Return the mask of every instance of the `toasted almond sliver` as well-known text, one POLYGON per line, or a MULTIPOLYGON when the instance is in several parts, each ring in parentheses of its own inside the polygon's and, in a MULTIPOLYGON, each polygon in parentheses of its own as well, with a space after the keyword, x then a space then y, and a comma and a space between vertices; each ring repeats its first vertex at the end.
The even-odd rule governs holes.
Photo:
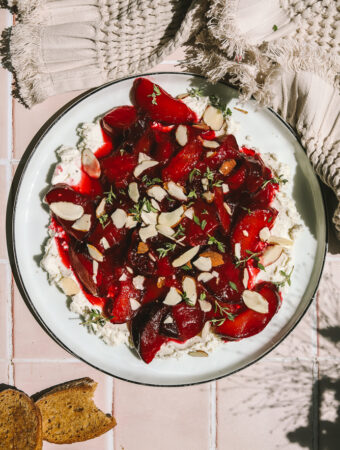
POLYGON ((204 121, 211 129, 216 131, 221 129, 222 126, 224 122, 223 114, 222 114, 221 110, 218 109, 211 105, 209 105, 206 109, 203 115, 203 119, 204 121))
POLYGON ((263 254, 260 258, 260 262, 262 263, 264 267, 268 266, 278 260, 282 253, 283 249, 280 245, 271 245, 266 248, 266 249, 263 254))
POLYGON ((183 280, 182 284, 183 290, 187 296, 191 305, 195 305, 197 301, 197 292, 195 280, 191 277, 185 277, 183 280))
POLYGON ((200 248, 199 244, 198 246, 193 247, 185 252, 173 261, 172 264, 173 267, 179 267, 188 263, 191 259, 195 257, 198 252, 200 248))
POLYGON ((201 350, 196 350, 192 351, 189 351, 188 354, 193 357, 208 357, 209 355, 205 351, 201 350))
POLYGON ((181 302, 182 301, 182 297, 181 296, 176 289, 177 288, 171 287, 163 302, 164 304, 172 306, 177 304, 181 302))
POLYGON ((229 215, 232 215, 232 211, 229 205, 225 202, 224 201, 223 205, 225 209, 229 215))
POLYGON ((173 318, 170 316, 168 316, 164 321, 163 323, 165 324, 169 324, 174 322, 173 318))
POLYGON ((105 212, 106 199, 104 198, 103 197, 96 209, 96 217, 98 218, 102 216, 105 212))
POLYGON ((170 237, 174 235, 175 233, 175 231, 170 227, 166 225, 160 224, 155 226, 157 227, 156 228, 159 233, 165 236, 170 237))
POLYGON ((184 213, 184 216, 192 220, 194 215, 194 209, 192 207, 188 208, 184 213))
POLYGON ((212 308, 212 307, 211 303, 205 300, 199 300, 199 304, 202 311, 205 312, 209 312, 212 308))
POLYGON ((171 181, 164 184, 165 189, 168 191, 169 195, 181 201, 187 201, 187 197, 184 191, 184 190, 183 186, 177 184, 172 181, 171 181))
POLYGON ((170 227, 174 227, 175 226, 181 221, 184 210, 183 206, 180 206, 180 207, 170 212, 161 213, 158 218, 158 223, 161 224, 166 225, 170 227))
POLYGON ((138 184, 135 182, 131 182, 128 187, 128 192, 129 196, 134 203, 137 203, 139 199, 139 193, 138 184))
POLYGON ((155 199, 160 202, 167 196, 167 191, 160 186, 156 185, 154 186, 153 186, 147 190, 147 194, 155 199))
POLYGON ((73 223, 72 227, 73 229, 85 232, 89 231, 91 227, 91 215, 89 214, 85 214, 78 219, 78 220, 73 223))
POLYGON ((248 290, 244 290, 242 294, 242 298, 247 307, 259 313, 266 314, 267 314, 269 310, 268 301, 261 295, 257 292, 248 290))
POLYGON ((158 211, 160 211, 160 207, 157 201, 153 198, 151 200, 151 204, 153 207, 154 208, 158 211))
POLYGON ((59 218, 70 221, 74 221, 78 219, 84 214, 84 210, 82 206, 70 202, 66 202, 62 201, 60 202, 54 202, 49 205, 49 206, 53 213, 59 217, 59 218))
POLYGON ((244 236, 248 237, 249 235, 248 231, 247 230, 243 230, 242 232, 244 236))
POLYGON ((201 332, 201 336, 204 341, 208 336, 210 332, 211 326, 211 325, 210 321, 207 321, 204 326, 201 332))
POLYGON ((133 172, 135 177, 137 178, 146 170, 159 164, 159 162, 158 161, 150 160, 145 160, 140 163, 135 167, 134 172, 133 172))
POLYGON ((148 155, 142 152, 140 152, 138 156, 138 162, 139 164, 143 162, 144 161, 149 161, 153 159, 148 155))
POLYGON ((111 216, 112 221, 116 228, 119 229, 123 228, 125 225, 128 217, 126 213, 123 209, 119 208, 117 208, 111 216))
POLYGON ((202 196, 208 203, 212 203, 212 202, 214 199, 215 194, 209 191, 204 193, 203 192, 202 196))
POLYGON ((88 251, 90 256, 95 260, 99 262, 102 262, 104 258, 102 253, 98 250, 97 249, 97 248, 90 244, 87 244, 88 251))
POLYGON ((143 209, 141 213, 141 218, 142 220, 145 225, 152 225, 150 224, 156 225, 157 221, 158 213, 151 211, 149 212, 143 209))
POLYGON ((137 254, 142 254, 146 253, 149 249, 148 245, 147 244, 143 242, 139 242, 137 250, 137 254))
POLYGON ((188 143, 188 133, 187 128, 186 126, 181 124, 181 125, 178 126, 175 133, 176 141, 177 141, 179 145, 184 146, 188 143))
POLYGON ((70 296, 78 294, 80 290, 79 285, 71 278, 65 277, 60 280, 59 285, 66 295, 70 296))
POLYGON ((139 231, 139 235, 142 241, 145 242, 146 242, 146 240, 155 236, 157 236, 158 233, 156 229, 155 225, 148 225, 148 226, 140 228, 139 231))
POLYGON ((130 301, 130 305, 132 310, 134 311, 138 309, 141 305, 138 301, 133 298, 131 298, 130 301))
POLYGON ((126 222, 125 227, 129 229, 136 227, 138 223, 135 219, 133 215, 128 215, 126 222))
POLYGON ((217 152, 212 151, 208 151, 206 154, 207 157, 211 157, 214 156, 217 152))
POLYGON ((269 240, 270 236, 270 231, 268 227, 265 227, 261 229, 259 233, 259 236, 262 241, 267 242, 269 240))
POLYGON ((100 239, 100 243, 104 249, 105 250, 109 249, 110 247, 110 246, 106 238, 104 237, 103 237, 100 239))
POLYGON ((199 281, 203 281, 201 282, 205 283, 209 281, 214 278, 214 275, 212 273, 208 272, 202 272, 198 275, 197 280, 199 281))
POLYGON ((202 143, 203 147, 208 148, 217 148, 221 145, 216 141, 210 140, 203 140, 202 143))
POLYGON ((225 176, 229 174, 233 169, 236 165, 236 161, 233 159, 225 161, 224 161, 219 170, 220 173, 225 176))
POLYGON ((205 130, 205 131, 209 130, 209 126, 203 122, 198 123, 194 124, 191 126, 197 129, 205 130))
POLYGON ((157 287, 160 288, 164 286, 165 282, 165 277, 158 277, 157 282, 157 287))
POLYGON ((133 278, 132 282, 135 288, 139 290, 143 290, 144 289, 144 285, 145 277, 141 275, 138 275, 133 278))
POLYGON ((243 274, 243 286, 244 286, 246 290, 248 286, 249 276, 248 270, 245 267, 243 274))
POLYGON ((84 172, 85 172, 92 178, 98 179, 100 177, 101 173, 101 169, 99 161, 91 150, 85 148, 82 152, 82 165, 84 172))
POLYGON ((241 259, 241 244, 239 243, 235 243, 234 252, 235 255, 237 259, 241 259))
POLYGON ((224 184, 223 182, 222 187, 223 194, 225 194, 229 192, 229 187, 225 182, 224 184))
POLYGON ((212 263, 210 258, 200 256, 197 260, 193 262, 193 265, 199 269, 201 271, 207 272, 211 270, 212 266, 212 263))
POLYGON ((292 246, 294 242, 291 240, 290 239, 271 235, 268 240, 269 243, 278 244, 284 247, 290 247, 292 246))
POLYGON ((224 264, 224 262, 223 258, 221 254, 217 252, 208 250, 200 254, 201 258, 202 257, 210 258, 212 265, 212 267, 216 267, 224 264))

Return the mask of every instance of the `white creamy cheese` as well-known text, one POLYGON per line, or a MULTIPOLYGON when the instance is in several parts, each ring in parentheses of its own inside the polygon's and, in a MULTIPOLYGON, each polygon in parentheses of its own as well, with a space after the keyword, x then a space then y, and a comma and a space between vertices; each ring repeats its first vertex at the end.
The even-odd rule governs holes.
MULTIPOLYGON (((282 185, 272 206, 278 210, 279 214, 271 231, 272 235, 284 237, 294 240, 298 232, 303 225, 294 203, 287 190, 291 180, 288 166, 279 162, 274 154, 262 154, 261 156, 265 164, 270 167, 275 175, 281 175, 288 180, 287 186, 282 185)), ((87 147, 94 152, 103 144, 103 140, 100 128, 99 122, 89 124, 85 124, 78 128, 78 133, 82 139, 78 145, 78 149, 70 147, 62 147, 56 152, 61 160, 56 167, 52 180, 52 184, 60 183, 75 184, 80 180, 81 155, 80 150, 87 147)), ((174 342, 164 344, 156 356, 160 358, 171 357, 178 357, 191 351, 200 350, 211 352, 224 342, 217 336, 209 331, 202 336, 196 336, 182 344, 174 342)), ((41 262, 42 267, 48 274, 50 283, 58 284, 63 277, 70 277, 77 282, 71 270, 65 268, 60 258, 54 237, 54 232, 50 230, 50 238, 45 247, 44 257, 41 262)), ((108 322, 103 326, 96 324, 92 324, 90 329, 108 345, 117 345, 124 344, 131 347, 130 334, 126 324, 113 324, 108 322)), ((288 274, 293 266, 292 255, 292 248, 285 248, 278 260, 259 273, 257 280, 272 281, 281 281, 282 277, 279 272, 283 270, 288 274)), ((90 308, 94 308, 81 291, 72 297, 70 310, 86 319, 90 308)), ((207 104, 206 98, 196 99, 192 97, 187 97, 182 100, 192 108, 198 115, 202 115, 207 104)), ((237 125, 230 118, 227 124, 229 134, 237 125)), ((100 309, 97 305, 94 309, 100 309)))

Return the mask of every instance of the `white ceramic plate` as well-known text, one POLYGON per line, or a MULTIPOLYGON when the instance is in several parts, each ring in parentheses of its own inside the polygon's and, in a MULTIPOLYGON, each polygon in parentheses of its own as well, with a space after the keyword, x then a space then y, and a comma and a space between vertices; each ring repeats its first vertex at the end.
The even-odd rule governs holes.
MULTIPOLYGON (((233 112, 233 119, 240 123, 240 132, 235 134, 239 145, 246 143, 246 136, 251 136, 251 146, 256 147, 262 152, 275 152, 281 161, 289 164, 293 175, 292 193, 298 210, 307 227, 299 236, 294 248, 294 270, 291 286, 285 297, 281 308, 264 331, 257 335, 239 342, 232 342, 222 346, 207 358, 193 358, 189 356, 178 359, 154 360, 149 366, 143 363, 125 346, 110 347, 81 327, 67 307, 65 295, 54 286, 49 286, 46 273, 38 266, 42 251, 42 243, 46 241, 49 215, 40 202, 49 184, 53 168, 57 160, 55 150, 62 144, 75 145, 77 141, 76 128, 81 122, 90 122, 115 106, 129 103, 129 91, 135 77, 130 77, 101 87, 85 94, 63 108, 35 138, 26 152, 17 173, 13 186, 13 208, 8 208, 11 224, 8 236, 9 249, 12 254, 12 264, 18 284, 27 304, 38 321, 55 340, 74 355, 106 373, 129 381, 151 385, 179 386, 204 382, 226 376, 247 366, 266 354, 286 336, 298 322, 308 307, 316 290, 322 270, 326 246, 326 225, 324 205, 318 181, 304 152, 295 135, 281 119, 268 109, 256 109, 253 100, 241 107, 249 111, 246 115, 232 108, 237 102, 238 92, 222 83, 210 88, 210 91, 227 100, 233 112)), ((205 85, 205 79, 187 74, 171 73, 157 73, 146 75, 174 95, 185 92, 188 87, 205 85)))

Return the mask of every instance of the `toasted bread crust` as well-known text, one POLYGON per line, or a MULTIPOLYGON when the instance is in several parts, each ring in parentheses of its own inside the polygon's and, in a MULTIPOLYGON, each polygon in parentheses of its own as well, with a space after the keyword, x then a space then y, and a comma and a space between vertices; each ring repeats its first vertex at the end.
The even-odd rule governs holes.
POLYGON ((115 426, 116 422, 114 418, 105 414, 97 408, 92 399, 97 383, 93 380, 89 378, 82 378, 58 385, 47 392, 42 393, 36 400, 36 404, 41 411, 42 419, 43 439, 52 443, 65 444, 83 441, 97 437, 106 432, 115 426))
POLYGON ((0 449, 31 450, 42 450, 42 420, 39 408, 35 404, 29 396, 22 392, 15 389, 5 389, 0 394, 0 449))

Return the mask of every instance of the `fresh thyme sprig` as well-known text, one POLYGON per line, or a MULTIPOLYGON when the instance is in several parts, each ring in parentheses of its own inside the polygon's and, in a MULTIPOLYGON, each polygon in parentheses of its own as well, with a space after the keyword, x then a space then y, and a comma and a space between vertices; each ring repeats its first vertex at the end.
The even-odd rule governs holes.
POLYGON ((216 172, 212 171, 208 166, 207 169, 203 176, 207 179, 209 183, 209 187, 221 187, 223 183, 223 180, 219 180, 219 179, 215 181, 216 172))
POLYGON ((189 180, 190 184, 192 182, 194 177, 196 176, 194 175, 200 175, 201 173, 201 171, 199 169, 195 168, 189 173, 189 180))
POLYGON ((215 95, 210 95, 209 97, 211 105, 220 110, 225 118, 232 115, 232 112, 229 107, 227 107, 226 103, 222 102, 221 98, 215 95))
POLYGON ((116 199, 116 195, 113 191, 112 185, 110 188, 110 191, 106 192, 103 193, 106 195, 106 203, 110 204, 111 206, 112 204, 114 199, 116 199))
POLYGON ((181 237, 185 235, 185 227, 184 229, 183 225, 179 224, 178 228, 175 233, 172 237, 175 238, 181 237))
POLYGON ((189 95, 190 96, 195 98, 198 99, 204 95, 204 91, 203 90, 199 88, 193 88, 195 87, 188 89, 187 91, 189 95))
POLYGON ((182 300, 189 306, 194 306, 193 302, 188 298, 187 294, 183 291, 181 294, 182 300))
POLYGON ((161 93, 159 87, 155 84, 153 84, 153 93, 148 95, 148 97, 152 97, 152 104, 157 105, 157 96, 161 95, 161 93))
POLYGON ((265 272, 265 268, 259 261, 259 256, 261 253, 262 252, 258 252, 256 253, 249 250, 246 250, 246 253, 250 255, 249 257, 242 259, 237 259, 236 265, 235 263, 236 268, 242 265, 245 265, 245 263, 252 259, 256 261, 257 262, 257 266, 260 270, 264 270, 265 272))
POLYGON ((225 253, 225 245, 221 242, 217 240, 214 236, 209 236, 208 243, 210 245, 211 245, 215 244, 220 252, 225 253))
POLYGON ((207 221, 205 220, 199 221, 201 220, 197 217, 199 216, 193 215, 193 219, 194 223, 195 223, 199 226, 200 226, 201 229, 204 230, 207 224, 207 221))
POLYGON ((145 174, 142 178, 142 182, 148 187, 148 186, 153 185, 157 183, 162 183, 162 180, 159 178, 155 178, 151 179, 146 175, 145 174))
POLYGON ((98 219, 103 228, 107 228, 105 227, 109 225, 108 216, 109 218, 108 214, 104 214, 100 216, 99 219, 98 219))
POLYGON ((280 282, 276 282, 274 283, 278 288, 283 287, 287 282, 288 286, 291 286, 291 276, 294 269, 294 265, 291 270, 288 274, 282 270, 279 271, 280 275, 284 276, 283 277, 283 280, 280 282))
POLYGON ((80 324, 84 326, 94 325, 92 324, 103 326, 113 318, 113 316, 109 317, 105 317, 98 309, 92 309, 86 308, 84 311, 84 319, 80 324))
POLYGON ((283 175, 279 175, 276 177, 274 177, 268 180, 264 181, 264 182, 261 186, 262 190, 263 189, 270 183, 275 184, 285 184, 289 181, 288 180, 283 178, 283 175))
POLYGON ((168 253, 168 252, 173 251, 176 247, 176 243, 172 243, 168 242, 169 243, 166 243, 164 248, 159 248, 158 247, 157 252, 159 252, 159 257, 161 258, 165 257, 168 253))
POLYGON ((231 314, 228 309, 227 307, 222 307, 219 302, 216 299, 215 302, 214 309, 215 313, 219 312, 220 313, 222 317, 220 318, 215 318, 210 320, 211 323, 218 326, 221 326, 227 319, 232 321, 235 319, 235 315, 231 314))

